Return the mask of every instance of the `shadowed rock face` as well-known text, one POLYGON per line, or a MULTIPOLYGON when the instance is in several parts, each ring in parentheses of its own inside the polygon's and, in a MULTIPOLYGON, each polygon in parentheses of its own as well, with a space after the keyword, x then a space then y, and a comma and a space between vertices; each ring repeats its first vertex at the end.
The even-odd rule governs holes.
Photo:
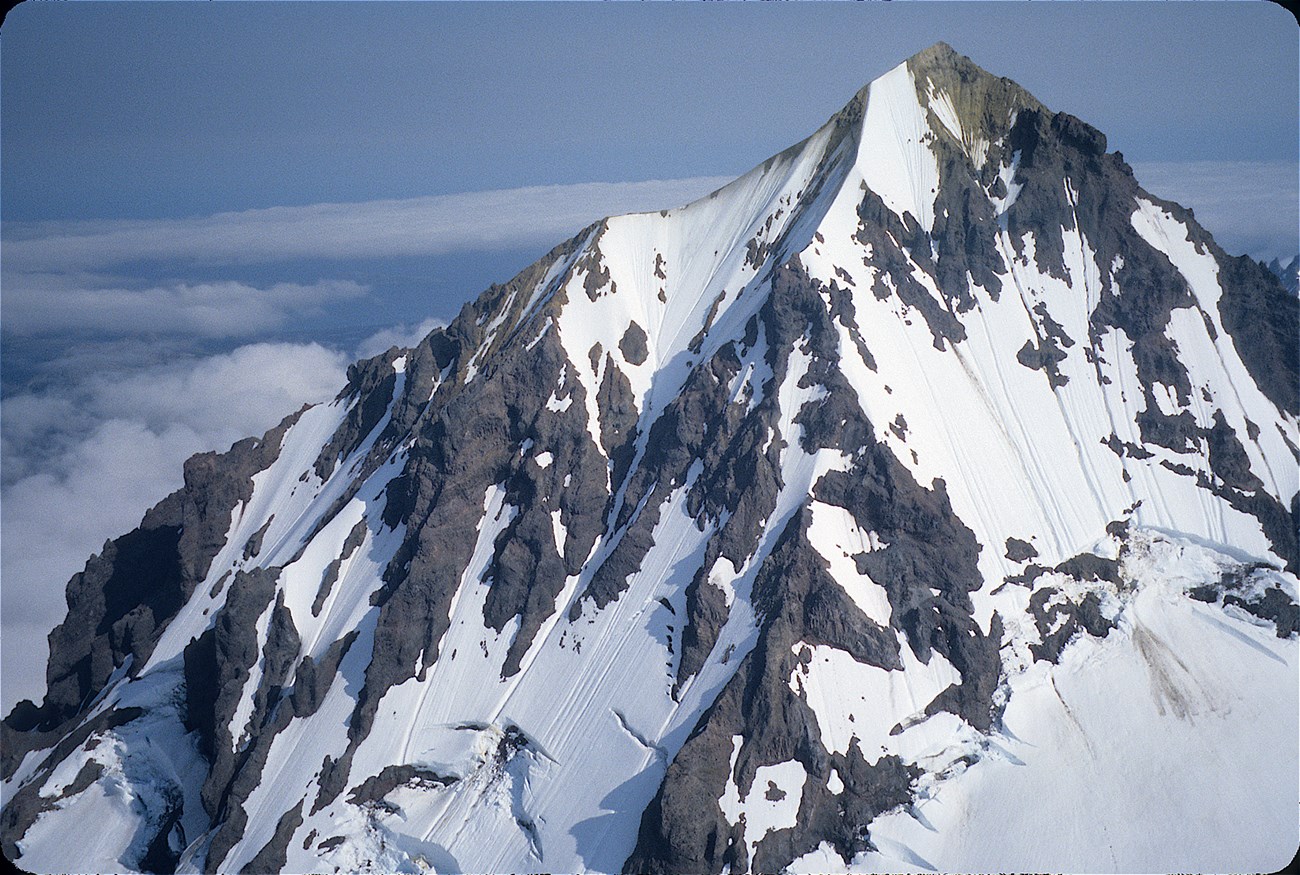
POLYGON ((1224 282, 1224 299, 1220 309, 1224 327, 1260 389, 1281 410, 1300 416, 1300 346, 1296 342, 1295 327, 1300 320, 1300 298, 1286 289, 1277 276, 1246 256, 1233 258, 1214 245, 1224 282))
MULTIPOLYGON (((806 539, 807 517, 803 511, 791 519, 756 580, 752 598, 762 620, 759 641, 671 765, 659 792, 642 818, 637 847, 624 867, 628 872, 739 871, 776 871, 827 841, 846 859, 870 847, 865 826, 875 815, 908 801, 913 769, 891 754, 869 765, 855 743, 846 754, 828 754, 804 694, 794 692, 789 684, 799 665, 796 646, 824 645, 846 651, 857 661, 887 669, 902 669, 896 635, 866 618, 828 571, 826 561, 806 539), (797 819, 799 829, 772 832, 758 842, 752 861, 741 830, 728 822, 718 803, 732 779, 743 798, 749 792, 758 766, 797 761, 807 773, 797 819), (733 773, 727 769, 735 736, 742 737, 733 773), (845 786, 835 793, 826 786, 833 770, 845 786)), ((830 447, 852 454, 857 462, 847 471, 827 472, 814 487, 816 500, 847 509, 864 531, 876 531, 891 547, 859 557, 888 592, 895 624, 919 658, 928 660, 933 647, 959 667, 964 682, 935 698, 932 710, 951 710, 978 727, 987 728, 995 718, 991 696, 999 680, 999 625, 986 637, 972 619, 968 591, 981 585, 975 566, 979 548, 969 530, 954 516, 939 483, 936 490, 922 489, 886 447, 876 442, 838 367, 834 326, 819 297, 823 291, 796 262, 775 272, 771 297, 763 312, 773 337, 803 322, 806 345, 815 355, 808 373, 820 375, 827 394, 798 412, 805 452, 830 447)))
POLYGON ((185 462, 184 486, 147 512, 139 528, 109 543, 67 585, 68 615, 50 635, 50 656, 46 671, 48 690, 40 708, 23 702, 0 724, 3 776, 8 778, 32 744, 59 736, 119 667, 137 672, 146 662, 166 626, 206 574, 209 563, 224 544, 233 508, 252 494, 252 477, 275 461, 283 436, 302 412, 286 418, 260 440, 252 438, 236 443, 226 454, 202 453, 185 462))
MULTIPOLYGON (((187 462, 184 487, 147 513, 138 529, 107 544, 68 585, 68 617, 52 635, 45 702, 20 704, 2 723, 3 776, 26 775, 0 815, 5 853, 13 855, 37 819, 107 779, 104 762, 89 758, 59 793, 47 793, 55 767, 145 717, 174 720, 201 777, 188 795, 169 782, 123 865, 174 872, 186 824, 202 824, 206 851, 189 862, 211 870, 283 870, 299 848, 326 856, 356 841, 308 823, 346 810, 368 837, 400 834, 405 802, 519 778, 510 814, 529 845, 528 869, 552 869, 522 788, 566 768, 502 711, 500 743, 475 774, 412 758, 361 772, 367 740, 384 739, 393 691, 441 678, 457 623, 503 643, 482 684, 523 684, 553 629, 581 667, 581 632, 620 608, 635 618, 614 634, 654 636, 664 615, 666 662, 647 667, 666 703, 694 708, 670 740, 614 711, 622 731, 658 757, 634 809, 613 812, 638 831, 616 850, 626 872, 778 871, 825 844, 846 861, 872 848, 872 819, 915 801, 923 767, 858 741, 831 751, 809 693, 813 649, 830 648, 882 674, 941 662, 958 677, 902 720, 955 719, 979 734, 997 730, 1005 703, 1004 616, 977 618, 972 593, 1001 585, 1026 586, 1032 659, 1055 664, 1076 636, 1104 637, 1117 628, 1097 592, 1124 584, 1121 560, 1055 548, 1041 532, 1005 531, 983 544, 955 479, 920 474, 927 417, 867 404, 861 382, 890 364, 865 338, 882 302, 919 327, 921 352, 966 357, 995 305, 1025 294, 1013 265, 1071 283, 1069 246, 1086 238, 1100 269, 1082 322, 1026 297, 1021 314, 1031 338, 997 365, 1061 397, 1079 388, 1080 356, 1102 377, 1103 337, 1118 329, 1135 368, 1134 417, 1102 439, 1106 461, 1158 466, 1258 523, 1280 561, 1297 568, 1296 500, 1275 498, 1258 463, 1262 424, 1165 410, 1161 397, 1187 407, 1197 390, 1169 330, 1174 313, 1202 306, 1170 258, 1133 229, 1139 197, 1187 224, 1190 245, 1214 258, 1223 288, 1217 318, 1261 391, 1280 410, 1297 413, 1297 301, 1253 261, 1228 258, 1179 206, 1147 196, 1101 133, 938 44, 907 62, 930 129, 923 139, 939 173, 930 228, 849 173, 870 93, 865 88, 825 129, 826 149, 804 181, 736 237, 741 290, 680 282, 683 258, 641 251, 650 283, 613 332, 575 348, 565 310, 637 294, 632 267, 611 261, 615 219, 593 224, 503 285, 495 285, 419 344, 353 364, 329 433, 316 437, 275 513, 249 522, 230 551, 221 552, 302 411, 265 435, 187 462), (292 724, 341 737, 306 780, 257 808, 255 792, 281 770, 271 748, 292 724), (153 714, 108 697, 131 686, 200 586, 215 602, 147 689, 153 714), (799 794, 793 823, 758 834, 723 799, 789 802, 799 794), (382 569, 358 597, 360 624, 329 624, 333 604, 357 588, 355 567, 382 569), (863 540, 833 555, 813 531, 822 512, 834 513, 863 540), (654 564, 664 528, 700 546, 668 571, 654 564), (840 265, 818 274, 808 253, 848 245, 871 282, 840 265), (870 616, 836 569, 850 567, 883 594, 870 616), (290 534, 283 534, 294 489, 321 490, 290 534), (675 587, 629 607, 638 583, 653 572, 675 587), (835 195, 849 225, 830 243, 820 229, 835 195), (666 329, 659 308, 695 301, 694 321, 666 329), (307 575, 299 564, 332 524, 338 531, 307 575), (767 780, 776 766, 804 775, 799 788, 767 780), (985 580, 988 559, 1012 563, 1004 579, 985 580), (828 460, 803 487, 798 463, 828 460), (485 495, 499 497, 499 516, 486 517, 485 495), (734 622, 754 616, 738 647, 734 622)), ((1284 590, 1241 573, 1190 595, 1270 622, 1282 638, 1296 634, 1298 610, 1284 590)), ((960 423, 940 440, 970 443, 976 461, 980 439, 960 423)), ((419 847, 445 865, 456 857, 421 834, 419 847)), ((773 173, 807 144, 799 144, 759 168, 773 173)), ((1122 544, 1126 523, 1105 530, 1122 544)))

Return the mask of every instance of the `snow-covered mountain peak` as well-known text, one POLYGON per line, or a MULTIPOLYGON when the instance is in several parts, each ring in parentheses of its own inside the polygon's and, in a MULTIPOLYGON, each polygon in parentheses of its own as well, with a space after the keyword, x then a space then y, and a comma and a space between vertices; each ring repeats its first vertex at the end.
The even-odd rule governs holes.
POLYGON ((1229 856, 1221 849, 1293 841, 1296 775, 1270 758, 1295 752, 1300 380, 1297 303, 1259 263, 1227 256, 1185 210, 1142 190, 1099 132, 937 44, 870 83, 815 133, 708 196, 681 208, 607 218, 583 230, 415 345, 356 363, 336 400, 298 412, 265 436, 187 463, 185 484, 68 582, 69 617, 52 635, 45 702, 20 704, 3 722, 3 849, 35 870, 270 871, 822 871, 883 868, 1128 870, 1269 869, 1272 858, 1229 856), (1055 818, 1085 823, 1046 858, 1037 839, 1055 818), (67 843, 60 836, 89 817, 102 826, 96 843, 67 843), (1206 785, 1235 787, 1231 806, 1199 792, 1206 785))
MULTIPOLYGON (((1020 109, 1042 110, 1041 104, 1009 80, 995 78, 941 43, 913 57, 863 88, 817 132, 704 198, 680 208, 607 218, 573 240, 578 250, 564 264, 553 264, 549 276, 517 316, 527 319, 544 310, 557 323, 571 361, 580 361, 599 345, 603 355, 619 349, 625 332, 646 340, 646 362, 633 362, 613 353, 628 374, 639 403, 650 382, 636 375, 660 372, 660 365, 675 363, 668 371, 680 376, 662 383, 661 397, 673 397, 685 376, 684 362, 705 357, 735 335, 755 311, 753 306, 735 307, 744 290, 768 280, 772 270, 812 245, 834 205, 856 210, 863 190, 874 192, 907 230, 918 226, 922 236, 941 235, 948 216, 961 209, 971 187, 983 186, 994 209, 1004 212, 1015 200, 1015 156, 1007 144, 1020 109)), ((499 313, 486 317, 499 335, 509 334, 512 317, 499 313)), ((593 398, 601 367, 593 365, 587 395, 593 398)))
POLYGON ((959 142, 967 146, 980 139, 995 141, 1008 135, 1019 112, 1026 109, 1042 112, 1050 112, 1031 94, 1014 81, 988 72, 944 43, 939 42, 909 58, 905 63, 917 85, 918 96, 937 117, 941 126, 959 142))

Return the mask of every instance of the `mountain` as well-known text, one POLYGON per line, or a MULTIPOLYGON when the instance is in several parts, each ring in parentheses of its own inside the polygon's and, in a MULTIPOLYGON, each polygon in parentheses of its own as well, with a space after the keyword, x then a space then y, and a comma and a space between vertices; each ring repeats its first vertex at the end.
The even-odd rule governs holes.
POLYGON ((1283 264, 1276 257, 1265 265, 1268 270, 1279 278, 1286 289, 1294 295, 1300 295, 1300 255, 1296 255, 1289 263, 1283 264))
POLYGON ((1255 260, 1227 256, 1183 208, 1143 191, 1101 133, 938 43, 868 85, 816 133, 705 198, 680 209, 610 218, 583 230, 504 285, 494 285, 418 345, 355 363, 334 402, 301 409, 264 436, 188 460, 184 484, 68 581, 66 620, 53 632, 44 703, 22 703, 3 721, 3 852, 30 871, 582 871, 695 872, 875 870, 1270 871, 1289 860, 1297 840, 1298 398, 1297 301, 1255 260))

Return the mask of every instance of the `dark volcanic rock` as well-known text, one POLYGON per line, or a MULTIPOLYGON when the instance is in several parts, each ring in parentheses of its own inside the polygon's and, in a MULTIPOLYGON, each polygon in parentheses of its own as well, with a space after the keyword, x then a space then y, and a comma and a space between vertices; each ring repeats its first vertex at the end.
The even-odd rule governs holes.
MULTIPOLYGON (((213 629, 212 662, 207 666, 214 674, 203 678, 203 646, 196 655, 191 676, 191 662, 186 663, 187 677, 201 678, 201 691, 216 690, 216 696, 212 706, 212 726, 210 730, 200 729, 201 737, 209 737, 214 759, 202 793, 205 809, 214 816, 220 811, 231 780, 240 766, 241 755, 236 752, 239 738, 232 735, 229 725, 252 667, 262 656, 255 623, 275 597, 275 585, 280 569, 272 568, 237 573, 231 584, 225 605, 216 618, 213 629)), ((248 723, 255 727, 258 721, 255 714, 248 723)), ((237 727, 236 732, 243 732, 245 727, 237 727)))
POLYGON ((347 385, 340 394, 340 398, 356 398, 359 402, 350 408, 344 422, 322 449, 315 464, 315 471, 322 481, 331 476, 340 460, 350 454, 374 428, 387 410, 392 399, 397 376, 391 365, 400 352, 395 347, 383 355, 349 365, 347 385))
POLYGON ((1218 603, 1225 607, 1231 605, 1262 620, 1273 623, 1278 638, 1287 638, 1300 632, 1300 607, 1279 586, 1259 585, 1258 574, 1275 570, 1263 562, 1229 568, 1224 572, 1217 583, 1198 586, 1189 590, 1187 595, 1196 600, 1212 604, 1218 603))
POLYGON ((1235 348, 1260 389, 1279 409, 1300 416, 1300 298, 1288 293, 1276 276, 1247 257, 1234 258, 1215 247, 1224 292, 1219 302, 1219 311, 1223 326, 1231 337, 1235 348))
POLYGON ((1263 488, 1263 484, 1250 469, 1250 462, 1245 450, 1235 432, 1226 422, 1221 411, 1216 410, 1214 414, 1213 427, 1206 432, 1210 467, 1226 486, 1243 491, 1252 492, 1263 488))
POLYGON ((1235 595, 1224 595, 1224 605, 1235 605, 1262 619, 1272 621, 1275 626, 1277 637, 1286 638, 1296 634, 1300 629, 1300 607, 1287 594, 1277 587, 1268 587, 1257 600, 1249 601, 1235 595))
POLYGON ((321 583, 311 607, 312 616, 318 616, 330 594, 334 585, 337 581, 343 562, 347 561, 364 540, 367 529, 366 523, 364 519, 358 522, 349 533, 344 543, 341 554, 330 562, 323 573, 321 583))
POLYGON ((254 557, 260 553, 262 542, 266 533, 274 519, 274 514, 270 514, 264 524, 247 540, 243 552, 243 559, 247 560, 254 557))
POLYGON ((763 593, 764 619, 759 641, 671 763, 660 790, 643 815, 636 848, 623 867, 626 872, 718 872, 728 865, 733 870, 778 871, 795 858, 828 840, 846 859, 869 846, 866 827, 873 816, 910 800, 910 784, 916 773, 891 755, 867 765, 855 743, 846 756, 827 753, 821 743, 815 717, 803 698, 790 690, 789 680, 797 664, 790 645, 799 640, 820 637, 808 624, 831 636, 831 646, 859 648, 851 640, 868 620, 860 615, 847 626, 825 625, 817 608, 800 604, 807 593, 848 601, 841 587, 820 568, 821 560, 803 537, 806 521, 801 514, 790 521, 758 576, 755 588, 763 593), (807 773, 798 819, 803 829, 774 832, 761 841, 751 862, 739 827, 731 828, 718 805, 730 777, 743 797, 764 791, 753 784, 758 766, 798 760, 807 773), (832 768, 838 771, 846 787, 837 797, 825 787, 832 768), (743 736, 733 775, 730 769, 733 736, 743 736))
POLYGON ((633 457, 637 435, 636 425, 639 415, 628 378, 619 369, 613 357, 607 354, 602 381, 597 396, 598 407, 600 414, 601 442, 608 452, 611 466, 611 491, 615 492, 622 483, 633 457))
POLYGON ((286 863, 288 843, 296 829, 302 824, 303 818, 302 810, 305 799, 300 799, 298 803, 285 811, 278 821, 273 835, 241 871, 245 875, 258 875, 283 871, 286 863))
MULTIPOLYGON (((860 223, 855 238, 860 244, 872 246, 872 264, 879 271, 873 293, 882 299, 894 294, 908 307, 916 309, 925 320, 933 336, 936 349, 943 349, 945 340, 955 343, 966 339, 965 328, 950 309, 953 303, 939 301, 912 275, 909 257, 928 273, 933 274, 937 271, 930 254, 930 237, 909 213, 904 215, 912 222, 906 226, 885 204, 878 194, 864 186, 863 198, 858 210, 860 223), (882 279, 887 275, 893 279, 893 293, 882 279)), ((970 295, 963 282, 959 304, 965 304, 970 295)))
POLYGON ((1035 317, 1034 328, 1038 341, 1036 345, 1031 341, 1027 341, 1017 354, 1017 360, 1023 365, 1032 369, 1045 371, 1053 389, 1068 384, 1068 378, 1060 373, 1058 365, 1067 358, 1066 350, 1074 345, 1074 340, 1067 335, 1063 327, 1052 318, 1044 303, 1039 302, 1031 309, 1035 317))
POLYGON ((1038 556, 1038 552, 1032 544, 1026 541, 1012 537, 1006 538, 1005 553, 1007 559, 1014 562, 1023 562, 1038 556))
POLYGON ((456 776, 445 776, 431 770, 408 764, 386 766, 378 775, 367 779, 349 794, 348 802, 357 805, 390 806, 385 801, 385 797, 399 787, 408 786, 424 789, 445 787, 459 780, 456 776))
POLYGON ((1031 341, 1026 341, 1017 354, 1017 361, 1024 366, 1033 370, 1042 370, 1047 374, 1050 385, 1055 388, 1068 384, 1068 378, 1059 374, 1058 364, 1066 358, 1066 353, 1049 340, 1042 341, 1036 348, 1031 341))
POLYGON ((517 673, 520 663, 542 622, 553 613, 555 600, 562 589, 566 576, 565 565, 556 550, 551 518, 543 503, 529 494, 520 504, 524 509, 501 534, 496 541, 496 551, 487 575, 492 585, 483 611, 486 625, 499 632, 516 616, 523 617, 523 624, 513 640, 502 669, 504 678, 517 673))
MULTIPOLYGON (((288 417, 261 439, 250 438, 234 444, 226 454, 207 453, 194 456, 184 464, 184 486, 146 513, 138 529, 111 542, 67 583, 68 612, 63 622, 50 633, 50 656, 46 672, 48 688, 43 705, 26 722, 39 730, 53 731, 75 716, 103 687, 109 676, 130 657, 133 672, 145 664, 164 629, 206 574, 211 561, 224 544, 234 506, 251 497, 253 475, 275 462, 284 433, 301 413, 288 417)), ((12 736, 13 725, 6 720, 1 731, 5 752, 25 747, 27 743, 12 736)))
MULTIPOLYGON (((890 755, 869 766, 855 744, 846 756, 827 754, 809 705, 789 688, 798 663, 792 648, 800 641, 840 648, 859 661, 889 669, 901 668, 896 635, 863 616, 806 538, 807 510, 800 510, 789 520, 755 578, 752 599, 761 620, 759 640, 669 767, 658 794, 643 815, 637 847, 623 868, 630 872, 718 872, 724 867, 777 871, 827 840, 847 859, 869 846, 868 824, 875 815, 910 800, 911 769, 890 755), (743 798, 750 791, 758 766, 797 760, 807 772, 796 830, 778 830, 761 841, 751 862, 739 827, 730 827, 717 804, 728 782, 732 737, 743 736, 733 776, 743 798), (838 796, 825 788, 832 768, 837 770, 846 787, 838 796)), ((876 531, 890 547, 862 556, 858 564, 889 592, 895 625, 907 633, 910 646, 925 661, 936 649, 952 662, 964 678, 931 703, 930 712, 949 709, 984 730, 994 719, 992 696, 1000 676, 998 619, 986 637, 972 618, 968 593, 982 584, 976 566, 979 548, 972 533, 955 517, 939 481, 929 491, 919 486, 886 447, 878 443, 834 363, 838 344, 831 318, 819 301, 819 288, 795 262, 774 273, 772 294, 764 309, 770 348, 789 350, 778 339, 797 332, 813 358, 804 382, 820 381, 827 393, 795 417, 802 426, 801 450, 835 447, 854 453, 853 469, 826 473, 812 491, 816 499, 848 509, 863 531, 876 531)), ((712 586, 697 576, 695 616, 716 622, 720 613, 712 586)), ((784 354, 771 362, 778 382, 786 369, 784 354)))
POLYGON ((619 349, 626 361, 633 365, 642 365, 647 359, 648 355, 647 336, 644 330, 635 322, 631 322, 619 343, 619 349))
POLYGON ((1082 630, 1096 637, 1103 637, 1116 625, 1101 613, 1099 596, 1095 593, 1088 593, 1078 604, 1065 599, 1059 599, 1049 606, 1048 602, 1059 593, 1054 587, 1045 587, 1034 592, 1030 600, 1030 611, 1041 636, 1041 644, 1030 644, 1030 650, 1036 660, 1044 660, 1054 663, 1058 662, 1061 653, 1067 644, 1082 630))
POLYGON ((1054 570, 1081 581, 1096 580, 1103 580, 1115 583, 1120 582, 1118 561, 1088 553, 1081 553, 1058 564, 1054 570))
POLYGON ((291 696, 291 704, 295 717, 306 717, 316 712, 330 687, 336 679, 339 665, 359 635, 359 630, 353 629, 332 643, 318 664, 307 656, 303 657, 296 671, 291 696))
POLYGON ((183 724, 187 731, 195 733, 200 754, 211 762, 215 757, 216 733, 216 704, 219 691, 219 671, 216 652, 216 627, 210 627, 200 636, 189 643, 183 651, 183 669, 185 685, 185 705, 183 724))

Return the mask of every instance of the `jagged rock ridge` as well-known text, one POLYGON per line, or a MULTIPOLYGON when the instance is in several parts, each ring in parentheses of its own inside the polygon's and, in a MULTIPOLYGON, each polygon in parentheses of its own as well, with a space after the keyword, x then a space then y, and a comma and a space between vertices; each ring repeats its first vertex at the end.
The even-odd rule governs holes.
POLYGON ((1266 268, 1280 279, 1284 288, 1294 295, 1300 295, 1300 255, 1296 255, 1287 263, 1282 263, 1279 259, 1275 258, 1265 264, 1266 268))
MULTIPOLYGON (((3 721, 4 853, 30 869, 141 869, 151 871, 823 871, 851 866, 1054 866, 1027 861, 1012 843, 949 826, 961 799, 972 811, 1030 729, 1048 735, 1066 719, 1037 698, 1049 686, 1089 745, 1109 732, 1086 705, 1097 676, 1140 694, 1128 714, 1157 736, 1190 715, 1202 721, 1181 749, 1195 752, 1270 703, 1286 716, 1296 693, 1296 299, 1262 265, 1226 255, 1185 210, 1143 191, 1105 136, 939 43, 863 89, 813 136, 684 208, 607 219, 582 231, 412 347, 354 364, 334 403, 304 409, 261 439, 187 465, 185 484, 69 582, 69 617, 52 638, 48 694, 3 721), (1237 703, 1220 708, 1193 695, 1245 671, 1254 679, 1237 703), (93 845, 70 846, 57 837, 80 817, 104 824, 93 845), (1113 676, 1088 674, 1079 654, 1101 653, 1113 676)), ((1176 786, 1108 788, 1122 801, 1090 813, 1098 824, 1055 868, 1184 869, 1221 863, 1186 826, 1189 797, 1176 786), (1122 800, 1169 813, 1146 819, 1186 857, 1153 858, 1151 835, 1109 833, 1128 810, 1122 800)), ((1066 797, 1151 753, 1137 741, 1051 778, 1066 797)), ((1245 744, 1206 767, 1251 777, 1273 753, 1245 744)), ((1290 808, 1255 816, 1260 835, 1295 831, 1290 808)), ((1286 783, 1258 781, 1255 809, 1292 791, 1286 783)), ((1287 743, 1289 718, 1249 722, 1287 743)), ((1011 819, 1060 810, 1025 799, 1011 819)))

